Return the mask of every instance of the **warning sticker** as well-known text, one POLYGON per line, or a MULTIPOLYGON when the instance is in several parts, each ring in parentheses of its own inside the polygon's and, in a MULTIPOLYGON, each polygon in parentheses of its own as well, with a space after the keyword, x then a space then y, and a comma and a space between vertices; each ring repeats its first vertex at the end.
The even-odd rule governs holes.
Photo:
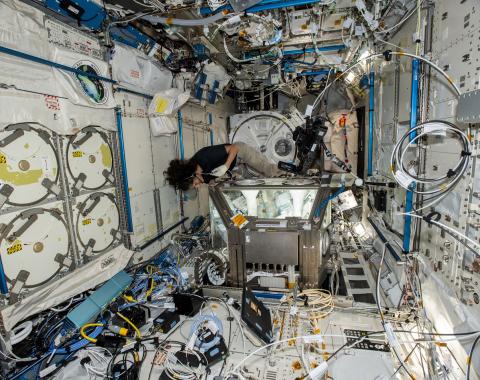
POLYGON ((23 248, 22 243, 18 240, 16 240, 11 246, 7 247, 7 254, 10 255, 17 252, 21 251, 23 248))
POLYGON ((247 223, 248 225, 248 221, 244 215, 240 213, 238 213, 231 218, 231 220, 236 227, 240 229, 244 227, 247 223))
POLYGON ((58 111, 60 110, 59 98, 55 96, 47 95, 44 96, 45 102, 45 104, 48 109, 58 111))

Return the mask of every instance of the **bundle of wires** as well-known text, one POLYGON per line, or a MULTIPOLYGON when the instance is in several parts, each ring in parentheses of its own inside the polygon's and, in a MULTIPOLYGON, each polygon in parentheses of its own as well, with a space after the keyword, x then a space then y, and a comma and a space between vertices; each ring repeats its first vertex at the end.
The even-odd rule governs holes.
MULTIPOLYGON (((212 34, 211 39, 221 30, 226 32, 223 37, 223 44, 226 55, 235 63, 245 63, 263 59, 263 54, 242 59, 235 57, 231 52, 226 38, 233 35, 233 30, 234 28, 238 35, 238 40, 241 40, 250 44, 252 48, 256 46, 258 48, 262 50, 270 50, 282 41, 282 33, 280 24, 274 19, 262 17, 252 13, 245 13, 242 20, 239 16, 233 16, 226 20, 217 27, 212 34), (260 45, 260 41, 256 41, 252 38, 249 39, 246 31, 252 22, 263 25, 265 29, 270 34, 268 39, 263 39, 260 45)), ((281 51, 280 49, 276 55, 279 59, 278 63, 281 63, 281 51)), ((256 35, 259 35, 260 28, 258 25, 255 29, 256 35)))
POLYGON ((205 367, 200 364, 207 359, 199 352, 183 347, 183 344, 179 342, 169 342, 168 346, 164 345, 161 349, 166 353, 166 359, 164 365, 164 374, 169 378, 173 380, 189 380, 200 379, 205 372, 205 367), (197 367, 189 366, 178 360, 176 354, 177 352, 181 352, 187 356, 195 357, 200 365, 197 367), (180 351, 174 351, 170 349, 176 346, 181 346, 180 351))
POLYGON ((171 301, 171 293, 186 286, 187 282, 180 271, 177 264, 179 260, 178 251, 176 258, 171 250, 167 250, 156 259, 142 269, 134 272, 134 281, 128 290, 124 293, 123 298, 128 302, 120 305, 120 311, 137 305, 148 303, 150 304, 155 303, 157 304, 171 301))
POLYGON ((334 303, 333 298, 331 294, 328 290, 314 289, 306 289, 299 294, 298 293, 295 303, 298 306, 308 306, 305 310, 307 314, 308 319, 312 320, 325 318, 327 316, 333 311, 334 307, 334 303))
POLYGON ((118 350, 113 356, 109 363, 107 370, 107 375, 105 378, 111 379, 134 380, 140 379, 139 378, 141 367, 146 357, 147 351, 146 347, 142 344, 137 344, 131 348, 124 350, 118 350))
POLYGON ((112 353, 108 349, 101 347, 89 347, 84 350, 86 356, 81 362, 90 377, 100 376, 102 378, 106 378, 109 365, 113 357, 112 353))
POLYGON ((446 121, 434 120, 419 124, 414 128, 407 131, 399 140, 392 151, 391 160, 391 170, 394 177, 398 184, 406 190, 423 196, 422 202, 428 201, 423 205, 416 204, 414 208, 416 212, 430 207, 445 197, 452 190, 462 177, 468 168, 471 153, 469 140, 467 136, 453 124, 446 121), (453 138, 457 138, 460 143, 461 148, 458 161, 446 172, 441 174, 436 177, 418 176, 414 171, 405 161, 407 153, 411 147, 418 142, 425 136, 431 135, 439 132, 443 134, 450 134, 453 138), (405 142, 409 139, 408 143, 405 142))
POLYGON ((227 0, 207 0, 208 6, 213 10, 215 10, 227 4, 227 0))

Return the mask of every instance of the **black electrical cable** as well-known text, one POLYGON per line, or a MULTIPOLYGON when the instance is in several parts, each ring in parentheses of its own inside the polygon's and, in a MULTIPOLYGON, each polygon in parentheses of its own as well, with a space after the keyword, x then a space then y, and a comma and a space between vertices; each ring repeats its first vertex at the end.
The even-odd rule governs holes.
MULTIPOLYGON (((376 295, 376 302, 378 311, 381 319, 382 325, 384 329, 386 333, 385 321, 384 317, 380 303, 379 290, 379 286, 381 274, 381 272, 384 260, 386 251, 386 245, 384 245, 381 261, 379 265, 378 270, 375 293, 376 295)), ((399 361, 401 366, 412 380, 416 379, 415 378, 409 371, 406 366, 404 362, 401 358, 397 351, 393 346, 392 349, 395 355, 399 361)))
MULTIPOLYGON (((346 343, 341 346, 330 355, 326 360, 328 362, 340 352, 348 346, 354 343, 352 342, 347 341, 346 343)), ((370 332, 360 337, 358 337, 354 340, 358 340, 359 341, 368 338, 368 337, 374 335, 383 334, 386 332, 383 330, 379 330, 381 331, 370 332)))
MULTIPOLYGON (((406 357, 405 360, 406 361, 408 360, 415 350, 419 345, 419 343, 417 343, 409 353, 406 357)), ((398 366, 394 373, 390 376, 390 378, 394 378, 397 373, 399 372, 402 367, 401 365, 399 366, 398 366)))
MULTIPOLYGON (((182 321, 168 333, 160 343, 160 346, 162 346, 172 341, 168 341, 168 339, 176 330, 181 328, 181 326, 188 320, 187 318, 182 321)), ((153 372, 154 364, 152 363, 147 380, 150 380, 153 372)), ((157 350, 155 352, 154 357, 155 357, 159 349, 158 347, 157 350)), ((143 340, 152 340, 155 338, 148 338, 146 339, 143 340)), ((184 343, 178 342, 175 343, 183 344, 184 343)))
POLYGON ((115 366, 119 366, 123 372, 118 376, 124 380, 137 380, 139 377, 141 367, 146 357, 146 353, 147 351, 145 346, 139 342, 137 342, 134 347, 122 352, 121 350, 117 349, 111 360, 107 369, 107 373, 110 378, 115 378, 115 371, 114 373, 115 366), (132 356, 133 361, 129 360, 129 356, 132 356), (140 357, 140 351, 142 352, 140 357))
POLYGON ((453 238, 460 243, 465 247, 471 251, 478 255, 477 252, 478 249, 473 248, 469 245, 467 243, 465 240, 466 239, 461 239, 461 237, 457 236, 452 232, 441 225, 436 223, 430 222, 426 221, 428 220, 422 219, 424 220, 428 223, 435 226, 439 228, 443 231, 447 233, 453 238))
POLYGON ((227 346, 228 352, 225 356, 220 372, 219 371, 219 376, 221 376, 225 367, 227 359, 228 356, 230 351, 231 345, 231 337, 232 323, 232 319, 231 314, 229 309, 229 319, 228 317, 229 323, 229 336, 227 346))
POLYGON ((431 336, 466 336, 471 335, 480 334, 480 331, 476 331, 459 333, 445 333, 425 332, 416 332, 412 333, 412 331, 404 330, 393 330, 394 332, 399 333, 406 333, 422 335, 431 336))
POLYGON ((220 298, 214 297, 205 297, 207 298, 221 301, 225 306, 228 312, 229 330, 229 336, 227 346, 228 352, 223 361, 223 363, 219 374, 220 377, 225 367, 228 355, 230 351, 231 345, 231 340, 232 322, 233 318, 231 314, 230 308, 226 301, 220 298))
POLYGON ((474 341, 470 350, 467 367, 466 380, 470 380, 471 364, 473 359, 473 355, 477 344, 480 339, 480 334, 474 341))

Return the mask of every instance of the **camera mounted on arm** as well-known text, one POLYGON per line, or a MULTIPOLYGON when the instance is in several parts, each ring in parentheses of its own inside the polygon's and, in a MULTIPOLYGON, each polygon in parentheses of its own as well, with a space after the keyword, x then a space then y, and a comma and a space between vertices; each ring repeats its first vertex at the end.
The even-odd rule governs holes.
POLYGON ((279 161, 278 165, 279 169, 292 173, 305 175, 310 168, 314 165, 315 161, 326 148, 324 142, 324 138, 328 131, 328 127, 325 126, 325 118, 318 116, 313 117, 307 117, 306 120, 305 127, 297 127, 293 133, 293 137, 296 147, 296 154, 295 158, 298 158, 298 165, 291 163, 279 161))

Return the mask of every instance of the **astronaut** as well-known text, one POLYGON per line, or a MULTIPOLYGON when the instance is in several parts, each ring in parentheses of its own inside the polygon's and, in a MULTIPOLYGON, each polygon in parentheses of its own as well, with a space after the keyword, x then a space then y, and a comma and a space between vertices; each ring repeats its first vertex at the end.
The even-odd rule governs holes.
POLYGON ((193 185, 194 188, 198 188, 203 184, 213 184, 215 179, 227 175, 231 176, 233 169, 241 163, 245 164, 261 175, 267 178, 279 176, 283 173, 275 164, 269 162, 267 158, 256 150, 245 143, 240 142, 232 144, 223 144, 206 147, 199 150, 191 159, 185 160, 176 159, 171 161, 166 172, 166 179, 168 183, 179 190, 186 191, 193 185))

